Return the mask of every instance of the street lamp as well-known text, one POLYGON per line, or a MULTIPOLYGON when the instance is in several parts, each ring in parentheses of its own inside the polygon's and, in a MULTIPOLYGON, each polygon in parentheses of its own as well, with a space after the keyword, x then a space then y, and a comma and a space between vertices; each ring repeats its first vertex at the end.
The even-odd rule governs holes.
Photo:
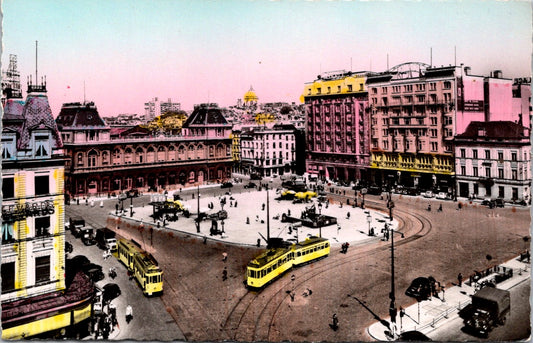
POLYGON ((392 210, 395 206, 394 201, 390 198, 387 203, 387 208, 389 208, 389 217, 392 222, 393 219, 392 210))
MULTIPOLYGON (((390 301, 389 313, 391 318, 391 322, 395 324, 396 320, 397 310, 395 304, 395 291, 394 256, 394 233, 399 233, 403 239, 404 238, 404 234, 400 232, 395 231, 391 225, 390 229, 385 223, 385 230, 389 230, 391 239, 391 291, 389 295, 391 302, 390 301)), ((391 331, 394 339, 396 334, 394 331, 394 325, 391 325, 391 331)))
POLYGON ((199 184, 197 187, 197 214, 196 223, 197 233, 200 233, 200 199, 199 184))
POLYGON ((222 231, 221 229, 221 233, 223 236, 225 232, 224 229, 224 224, 225 224, 224 220, 221 221, 221 225, 222 231))
POLYGON ((371 233, 371 226, 372 218, 370 214, 368 214, 366 218, 368 223, 368 234, 370 237, 371 233))
POLYGON ((322 237, 321 232, 322 221, 321 220, 321 215, 322 203, 320 203, 318 204, 319 212, 318 222, 319 228, 319 235, 320 239, 322 237))
POLYGON ((364 209, 365 203, 365 195, 367 192, 367 188, 363 188, 361 191, 362 194, 362 198, 361 209, 364 209))
POLYGON ((130 217, 133 217, 133 198, 132 194, 128 194, 128 197, 130 197, 130 217))

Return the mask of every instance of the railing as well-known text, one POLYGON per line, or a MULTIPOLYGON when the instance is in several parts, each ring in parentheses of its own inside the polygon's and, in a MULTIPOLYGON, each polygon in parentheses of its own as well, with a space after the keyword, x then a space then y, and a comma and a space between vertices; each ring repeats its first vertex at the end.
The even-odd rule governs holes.
POLYGON ((437 323, 441 320, 444 319, 448 319, 450 314, 459 311, 472 302, 469 300, 467 300, 463 302, 459 302, 457 306, 452 307, 448 308, 448 309, 432 319, 432 321, 426 324, 420 326, 416 326, 411 330, 420 331, 424 330, 430 327, 434 328, 437 323))

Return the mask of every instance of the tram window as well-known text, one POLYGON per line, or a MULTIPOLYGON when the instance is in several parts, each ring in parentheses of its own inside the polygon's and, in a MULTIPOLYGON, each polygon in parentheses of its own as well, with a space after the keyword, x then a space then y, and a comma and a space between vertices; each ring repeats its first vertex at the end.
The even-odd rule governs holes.
POLYGON ((300 257, 301 255, 301 253, 299 252, 297 252, 297 257, 300 257))
POLYGON ((325 245, 327 248, 329 246, 329 242, 328 241, 325 245))

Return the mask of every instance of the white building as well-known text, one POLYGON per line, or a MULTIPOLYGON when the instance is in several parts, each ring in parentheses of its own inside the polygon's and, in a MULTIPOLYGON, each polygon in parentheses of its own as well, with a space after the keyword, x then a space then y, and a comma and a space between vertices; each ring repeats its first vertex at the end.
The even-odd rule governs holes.
POLYGON ((255 172, 263 176, 282 175, 285 173, 292 173, 296 172, 297 166, 297 159, 298 132, 293 125, 273 125, 272 127, 262 126, 255 126, 242 129, 240 136, 242 168, 245 172, 251 173, 255 172))
POLYGON ((455 136, 455 166, 458 195, 462 197, 474 196, 480 198, 500 198, 506 201, 530 201, 531 171, 530 161, 531 161, 529 134, 529 130, 521 125, 508 121, 500 121, 496 122, 472 122, 463 134, 455 136))
POLYGON ((173 111, 179 111, 181 108, 181 104, 179 103, 172 102, 172 99, 170 98, 165 102, 161 101, 156 97, 150 101, 145 104, 145 117, 146 123, 166 112, 173 111))

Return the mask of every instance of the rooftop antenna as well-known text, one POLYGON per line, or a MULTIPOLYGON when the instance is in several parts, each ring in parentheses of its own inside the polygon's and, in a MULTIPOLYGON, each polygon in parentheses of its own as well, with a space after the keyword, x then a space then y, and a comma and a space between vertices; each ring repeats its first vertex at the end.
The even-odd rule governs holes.
POLYGON ((36 39, 35 44, 36 48, 35 55, 35 82, 37 82, 38 78, 38 42, 36 39))

